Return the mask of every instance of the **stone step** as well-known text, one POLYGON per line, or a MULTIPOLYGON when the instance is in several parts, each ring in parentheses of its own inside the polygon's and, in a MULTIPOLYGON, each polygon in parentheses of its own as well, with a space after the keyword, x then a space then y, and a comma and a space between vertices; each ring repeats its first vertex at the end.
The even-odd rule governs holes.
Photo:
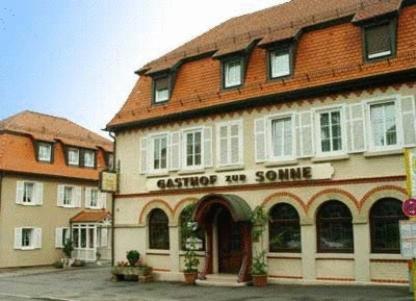
POLYGON ((206 280, 199 280, 201 279, 196 280, 196 284, 202 286, 212 286, 231 287, 243 287, 248 285, 248 282, 238 282, 238 278, 236 275, 228 274, 211 274, 206 276, 206 280))

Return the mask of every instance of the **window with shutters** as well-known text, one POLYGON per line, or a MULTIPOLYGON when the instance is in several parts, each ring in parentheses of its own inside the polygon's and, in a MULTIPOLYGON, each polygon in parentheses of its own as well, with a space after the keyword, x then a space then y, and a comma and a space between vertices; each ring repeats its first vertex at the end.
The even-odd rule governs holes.
POLYGON ((34 229, 32 228, 22 228, 22 239, 21 244, 22 248, 28 248, 33 247, 34 234, 34 229))
POLYGON ((162 76, 164 77, 154 78, 153 81, 153 89, 154 87, 153 95, 153 99, 155 104, 163 103, 168 101, 170 97, 170 77, 168 76, 162 76))
POLYGON ((269 66, 269 79, 276 79, 289 76, 292 74, 292 52, 290 47, 285 47, 281 48, 275 49, 270 50, 268 54, 269 66))
POLYGON ((270 252, 301 252, 301 237, 299 216, 296 210, 292 205, 285 203, 281 203, 272 207, 269 216, 269 248, 270 252))
POLYGON ((243 67, 244 65, 243 58, 241 57, 231 59, 222 61, 223 69, 223 88, 231 88, 241 86, 243 82, 243 67))
POLYGON ((200 168, 203 166, 202 161, 203 156, 202 152, 203 148, 202 143, 203 138, 201 128, 196 130, 191 130, 185 131, 183 135, 184 139, 184 153, 185 159, 184 166, 187 168, 200 168))
POLYGON ((353 233, 352 216, 348 207, 340 201, 335 200, 331 200, 322 204, 318 210, 316 218, 318 252, 354 253, 353 233))
POLYGON ((42 205, 43 201, 43 184, 39 182, 27 181, 16 181, 16 203, 22 205, 33 206, 38 205, 42 205))
POLYGON ((67 241, 71 239, 70 230, 70 228, 68 227, 58 227, 60 228, 56 228, 55 235, 55 247, 58 248, 63 248, 65 245, 67 241))
POLYGON ((22 227, 20 228, 15 228, 14 230, 15 234, 14 241, 14 249, 24 250, 28 250, 39 249, 41 248, 42 241, 41 228, 29 227, 22 227))
POLYGON ((392 198, 384 198, 377 201, 372 207, 370 211, 370 221, 371 245, 372 253, 400 253, 400 242, 399 221, 407 219, 403 213, 402 208, 402 201, 392 198))
POLYGON ((385 58, 391 57, 395 55, 396 39, 396 21, 392 20, 377 24, 372 24, 364 27, 363 31, 365 52, 365 59, 368 61, 385 58))
POLYGON ((23 200, 22 198, 23 205, 24 204, 30 204, 34 203, 34 190, 35 184, 31 182, 24 182, 23 200))
POLYGON ((148 222, 149 220, 149 249, 169 250, 169 233, 168 218, 166 214, 160 209, 154 209, 150 212, 148 222))
POLYGON ((340 154, 344 153, 345 147, 344 145, 343 132, 344 131, 343 126, 346 122, 343 122, 343 115, 340 108, 333 109, 317 112, 316 120, 317 124, 317 129, 319 129, 316 134, 318 139, 317 144, 318 151, 318 155, 331 155, 340 154))
POLYGON ((270 150, 271 160, 282 160, 293 159, 295 146, 294 145, 294 131, 295 129, 294 124, 294 120, 292 116, 283 116, 285 117, 273 118, 270 121, 270 150))
POLYGON ((388 101, 386 102, 370 103, 369 106, 370 143, 371 150, 380 150, 393 149, 399 147, 398 134, 396 106, 395 101, 388 101))
POLYGON ((151 154, 152 154, 151 159, 151 170, 154 172, 166 171, 168 167, 168 138, 167 134, 163 134, 163 135, 154 136, 150 138, 151 140, 151 145, 152 149, 151 154))
POLYGON ((243 131, 242 120, 237 120, 239 121, 235 121, 220 123, 217 126, 217 161, 219 166, 235 165, 239 164, 243 164, 243 131))
POLYGON ((45 162, 52 162, 52 145, 51 143, 41 142, 37 142, 37 157, 38 161, 45 162))
POLYGON ((89 150, 84 150, 83 155, 84 168, 85 167, 94 168, 95 166, 95 151, 89 150))
POLYGON ((79 149, 75 148, 68 148, 67 152, 67 156, 68 164, 74 166, 79 166, 79 153, 80 155, 79 149))

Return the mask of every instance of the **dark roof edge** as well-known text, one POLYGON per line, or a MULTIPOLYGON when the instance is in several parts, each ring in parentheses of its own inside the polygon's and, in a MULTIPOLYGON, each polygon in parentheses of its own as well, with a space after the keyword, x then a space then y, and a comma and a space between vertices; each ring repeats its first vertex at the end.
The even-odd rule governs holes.
POLYGON ((319 97, 336 93, 360 89, 364 89, 376 86, 380 86, 388 84, 406 82, 416 80, 416 68, 412 68, 401 71, 355 79, 333 84, 334 83, 307 88, 281 93, 277 93, 259 97, 255 97, 222 104, 214 105, 209 107, 186 111, 143 120, 124 123, 119 125, 107 126, 105 130, 116 132, 124 129, 145 127, 163 124, 191 118, 204 117, 208 114, 213 114, 219 112, 247 109, 261 106, 265 106, 278 103, 292 101, 299 99, 319 97))

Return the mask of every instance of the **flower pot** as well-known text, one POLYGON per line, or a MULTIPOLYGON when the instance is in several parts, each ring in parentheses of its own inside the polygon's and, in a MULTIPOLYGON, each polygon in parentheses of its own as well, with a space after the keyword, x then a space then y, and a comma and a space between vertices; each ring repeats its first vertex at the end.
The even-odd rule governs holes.
POLYGON ((253 285, 256 287, 263 287, 267 286, 267 275, 252 275, 253 285))
POLYGON ((194 272, 184 272, 185 283, 191 285, 195 284, 196 278, 197 280, 198 272, 196 271, 194 272))

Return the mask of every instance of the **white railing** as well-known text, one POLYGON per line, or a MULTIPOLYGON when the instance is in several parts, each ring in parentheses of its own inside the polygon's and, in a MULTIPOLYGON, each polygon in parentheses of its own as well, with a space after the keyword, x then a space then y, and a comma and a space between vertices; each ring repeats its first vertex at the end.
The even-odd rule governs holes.
POLYGON ((75 259, 86 261, 96 261, 96 250, 94 249, 75 249, 72 254, 72 257, 75 259))

